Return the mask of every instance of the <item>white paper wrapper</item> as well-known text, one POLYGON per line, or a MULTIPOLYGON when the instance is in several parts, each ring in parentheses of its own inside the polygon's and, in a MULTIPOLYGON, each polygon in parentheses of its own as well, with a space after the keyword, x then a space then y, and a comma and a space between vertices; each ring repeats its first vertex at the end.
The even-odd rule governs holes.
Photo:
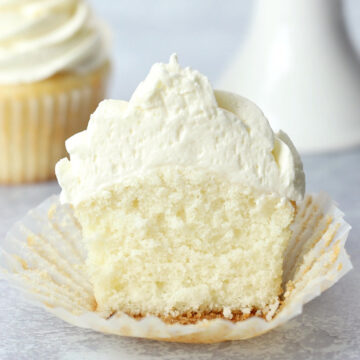
POLYGON ((27 85, 11 86, 6 91, 0 85, 0 184, 14 184, 47 180, 55 177, 54 167, 57 161, 67 155, 65 148, 65 140, 74 134, 85 129, 91 114, 96 108, 99 102, 104 99, 105 95, 108 77, 108 66, 104 67, 88 75, 71 80, 67 77, 50 79, 36 84, 27 85))
POLYGON ((284 269, 284 300, 273 319, 269 321, 256 317, 235 323, 225 319, 203 320, 193 325, 169 324, 151 315, 138 321, 124 314, 117 314, 109 318, 107 314, 94 312, 96 306, 91 286, 84 270, 85 255, 81 239, 81 230, 70 207, 59 204, 58 196, 51 197, 32 211, 11 229, 3 243, 0 255, 0 276, 21 290, 34 304, 38 305, 67 322, 80 327, 89 328, 100 332, 168 341, 206 343, 245 339, 262 334, 282 324, 302 312, 303 305, 331 286, 352 268, 351 263, 344 247, 350 227, 343 219, 343 214, 326 194, 307 195, 304 201, 298 208, 294 226, 294 233, 286 254, 284 269))

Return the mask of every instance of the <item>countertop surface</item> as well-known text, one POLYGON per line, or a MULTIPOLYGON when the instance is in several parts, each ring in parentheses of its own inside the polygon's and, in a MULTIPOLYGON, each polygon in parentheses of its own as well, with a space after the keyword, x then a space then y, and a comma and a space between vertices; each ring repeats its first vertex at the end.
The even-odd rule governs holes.
MULTIPOLYGON (((10 288, 7 283, 0 280, 0 360, 43 359, 164 359, 290 359, 360 359, 360 353, 360 179, 360 148, 342 152, 320 155, 307 155, 303 157, 307 179, 307 192, 326 191, 336 200, 346 215, 346 220, 353 226, 346 246, 355 268, 329 290, 305 306, 303 314, 283 326, 257 338, 244 341, 205 345, 175 344, 105 335, 71 326, 40 309, 28 304, 17 290, 10 288)), ((214 81, 237 48, 241 41, 248 22, 251 1, 223 1, 221 10, 217 9, 215 0, 199 1, 192 8, 193 1, 171 2, 175 6, 169 7, 170 2, 157 0, 151 3, 143 0, 121 2, 123 8, 119 10, 115 0, 109 1, 91 0, 95 7, 110 23, 115 30, 114 73, 110 96, 117 98, 128 98, 137 84, 144 77, 153 61, 166 61, 171 52, 178 51, 182 65, 190 64, 205 73, 214 81)), ((59 186, 54 182, 33 185, 12 187, 0 187, 0 242, 12 224, 23 216, 29 210, 51 195, 59 192, 59 186)), ((360 44, 360 26, 354 23, 360 14, 359 2, 346 1, 346 11, 350 31, 356 44, 360 44)))

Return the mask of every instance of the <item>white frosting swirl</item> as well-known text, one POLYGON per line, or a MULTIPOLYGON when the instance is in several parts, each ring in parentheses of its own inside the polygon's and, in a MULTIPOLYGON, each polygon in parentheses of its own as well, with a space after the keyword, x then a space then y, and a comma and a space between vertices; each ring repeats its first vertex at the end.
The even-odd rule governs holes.
POLYGON ((82 0, 0 0, 0 84, 12 84, 32 82, 42 80, 62 71, 86 72, 99 66, 107 59, 106 39, 107 29, 97 21, 92 14, 88 4, 82 0))
POLYGON ((67 140, 66 146, 71 158, 60 160, 56 167, 57 178, 62 188, 61 200, 75 205, 84 199, 114 183, 122 181, 131 176, 137 176, 157 167, 171 165, 201 168, 219 173, 232 182, 242 183, 263 192, 270 193, 296 201, 303 199, 305 180, 300 157, 289 139, 284 133, 274 134, 262 112, 251 102, 234 94, 213 90, 207 78, 191 68, 182 69, 177 62, 176 56, 172 56, 169 64, 155 64, 146 79, 139 85, 129 102, 114 100, 103 101, 91 117, 87 130, 79 133, 67 140))

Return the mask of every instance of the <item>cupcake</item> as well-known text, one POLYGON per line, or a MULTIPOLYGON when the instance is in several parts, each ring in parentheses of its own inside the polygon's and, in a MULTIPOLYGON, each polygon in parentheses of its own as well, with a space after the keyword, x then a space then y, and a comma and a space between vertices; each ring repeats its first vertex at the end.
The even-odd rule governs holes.
POLYGON ((93 289, 98 312, 125 314, 136 319, 153 315, 167 323, 194 324, 201 320, 222 318, 237 322, 252 317, 261 317, 270 320, 276 312, 281 301, 284 254, 292 233, 291 227, 297 210, 297 204, 303 199, 305 187, 303 168, 299 155, 287 135, 282 132, 275 134, 263 114, 253 103, 235 94, 213 90, 207 78, 191 68, 181 68, 173 54, 168 64, 155 64, 146 78, 137 88, 129 101, 107 100, 102 102, 91 117, 86 131, 80 132, 67 140, 66 146, 70 156, 59 161, 56 166, 56 175, 62 190, 60 198, 63 204, 71 204, 82 229, 83 240, 87 251, 86 270, 93 289))
POLYGON ((107 29, 94 18, 87 3, 81 0, 47 1, 34 1, 6 0, 0 2, 0 21, 2 25, 0 34, 0 184, 11 184, 47 180, 53 178, 55 163, 66 154, 64 144, 66 138, 86 128, 89 116, 104 97, 109 68, 107 49, 107 29))

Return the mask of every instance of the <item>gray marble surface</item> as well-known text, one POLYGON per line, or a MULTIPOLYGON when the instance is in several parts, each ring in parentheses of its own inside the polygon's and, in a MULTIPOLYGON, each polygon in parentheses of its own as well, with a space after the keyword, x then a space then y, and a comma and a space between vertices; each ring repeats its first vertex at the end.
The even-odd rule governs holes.
MULTIPOLYGON (((338 202, 341 209, 345 212, 347 221, 353 226, 347 245, 355 268, 337 284, 305 307, 304 313, 280 328, 260 337, 245 341, 208 345, 167 344, 158 342, 109 336, 71 326, 43 311, 28 304, 17 291, 10 288, 7 283, 0 281, 0 360, 27 359, 90 359, 245 359, 360 359, 360 241, 360 149, 354 149, 346 152, 304 157, 308 191, 326 191, 338 202)), ((96 9, 112 26, 114 32, 113 51, 114 73, 110 97, 127 99, 154 61, 166 61, 171 52, 178 51, 181 63, 199 69, 215 81, 245 36, 252 5, 250 0, 188 0, 178 1, 158 0, 149 1, 143 0, 90 0, 96 9)), ((16 187, 0 187, 0 243, 13 222, 19 219, 29 210, 50 195, 59 191, 57 183, 49 183, 16 187)), ((348 0, 345 4, 345 12, 350 33, 356 46, 360 50, 360 1, 348 0)))

